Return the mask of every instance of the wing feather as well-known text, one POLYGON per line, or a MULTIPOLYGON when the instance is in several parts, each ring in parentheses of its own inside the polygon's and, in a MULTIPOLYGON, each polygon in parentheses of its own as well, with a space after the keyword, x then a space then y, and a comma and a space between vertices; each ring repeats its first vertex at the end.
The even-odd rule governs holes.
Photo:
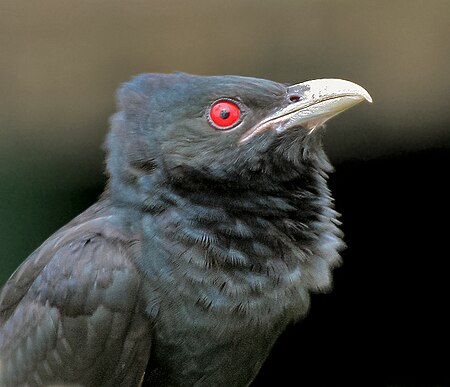
MULTIPOLYGON (((86 386, 117 385, 139 385, 145 370, 150 353, 150 323, 140 302, 141 277, 129 257, 136 248, 136 242, 124 240, 104 233, 93 227, 92 220, 64 228, 27 259, 9 280, 0 294, 0 386, 66 384, 80 384, 86 386)), ((96 218, 96 226, 101 225, 96 218)))

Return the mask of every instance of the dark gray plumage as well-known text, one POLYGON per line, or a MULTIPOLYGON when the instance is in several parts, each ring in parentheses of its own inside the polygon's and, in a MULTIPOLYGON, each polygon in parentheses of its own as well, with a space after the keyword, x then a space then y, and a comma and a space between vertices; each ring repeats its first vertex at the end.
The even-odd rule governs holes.
POLYGON ((320 80, 289 86, 265 80, 232 76, 202 77, 183 74, 145 74, 120 87, 118 95, 119 111, 112 119, 112 127, 106 142, 109 182, 104 194, 98 202, 52 236, 22 264, 0 292, 0 386, 74 384, 86 386, 181 385, 247 385, 253 380, 275 341, 286 326, 304 316, 308 309, 310 292, 327 291, 331 286, 330 271, 339 261, 339 251, 343 245, 326 179, 331 168, 322 149, 320 127, 325 120, 370 96, 363 89, 349 82, 334 80, 320 80), (226 107, 217 119, 232 125, 222 126, 216 123, 210 109, 217 101, 225 101, 239 116, 235 123, 226 107))

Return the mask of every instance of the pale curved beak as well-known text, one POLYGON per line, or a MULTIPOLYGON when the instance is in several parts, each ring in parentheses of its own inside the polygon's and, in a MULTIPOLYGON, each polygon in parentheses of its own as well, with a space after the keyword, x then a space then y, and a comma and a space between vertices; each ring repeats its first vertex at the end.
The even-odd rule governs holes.
POLYGON ((287 106, 283 107, 270 116, 266 118, 249 130, 241 137, 240 142, 243 142, 257 134, 271 129, 281 132, 287 129, 295 127, 304 127, 310 134, 316 128, 322 125, 331 118, 348 109, 364 101, 372 103, 372 98, 364 88, 352 82, 339 79, 317 79, 289 86, 287 90, 287 106))

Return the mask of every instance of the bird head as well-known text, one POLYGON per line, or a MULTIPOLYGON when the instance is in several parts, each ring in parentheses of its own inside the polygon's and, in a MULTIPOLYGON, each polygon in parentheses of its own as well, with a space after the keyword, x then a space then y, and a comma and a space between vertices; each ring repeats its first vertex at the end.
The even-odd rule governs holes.
POLYGON ((320 168, 320 163, 326 164, 326 158, 322 151, 320 131, 316 130, 332 117, 365 100, 371 102, 371 97, 365 89, 351 82, 337 79, 320 79, 292 85, 287 85, 267 80, 236 76, 197 76, 180 73, 170 74, 144 74, 123 85, 118 92, 119 111, 112 119, 112 128, 107 142, 108 154, 108 169, 111 177, 118 176, 130 186, 138 184, 149 186, 155 183, 156 178, 187 186, 202 182, 227 184, 249 188, 288 180, 302 173, 305 168, 320 168))

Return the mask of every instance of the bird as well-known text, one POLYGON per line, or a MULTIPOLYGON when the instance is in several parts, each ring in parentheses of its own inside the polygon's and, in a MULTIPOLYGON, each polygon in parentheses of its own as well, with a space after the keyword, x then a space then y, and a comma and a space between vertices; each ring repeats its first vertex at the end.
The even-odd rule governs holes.
POLYGON ((345 246, 339 220, 327 180, 333 169, 325 153, 322 141, 326 121, 360 102, 372 100, 368 92, 357 84, 342 79, 318 79, 292 84, 235 75, 200 76, 183 73, 149 73, 136 76, 119 87, 117 94, 117 112, 113 115, 105 143, 107 184, 98 201, 51 236, 20 265, 3 287, 0 294, 0 386, 37 386, 60 385, 99 386, 247 386, 255 378, 279 335, 289 326, 307 316, 311 293, 328 292, 332 286, 332 270, 341 263, 340 253, 345 246))

